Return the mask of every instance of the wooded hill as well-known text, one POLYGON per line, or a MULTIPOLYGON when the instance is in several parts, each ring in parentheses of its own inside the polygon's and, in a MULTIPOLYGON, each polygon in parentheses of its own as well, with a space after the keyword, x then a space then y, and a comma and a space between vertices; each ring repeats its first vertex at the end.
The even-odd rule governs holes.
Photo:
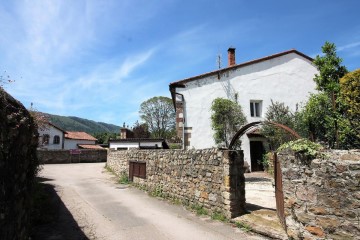
POLYGON ((62 129, 66 131, 82 131, 90 134, 99 133, 119 133, 120 129, 120 127, 115 125, 101 122, 97 122, 90 120, 72 116, 67 117, 63 116, 48 114, 44 113, 49 117, 50 122, 62 129))

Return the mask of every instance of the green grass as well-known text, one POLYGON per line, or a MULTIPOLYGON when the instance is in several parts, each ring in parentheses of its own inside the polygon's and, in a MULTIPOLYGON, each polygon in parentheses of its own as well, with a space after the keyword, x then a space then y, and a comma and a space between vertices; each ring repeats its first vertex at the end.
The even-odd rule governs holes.
POLYGON ((203 206, 196 204, 195 204, 191 206, 191 209, 196 212, 197 215, 208 215, 208 211, 206 209, 205 210, 203 206))
POLYGON ((211 216, 212 219, 215 220, 223 222, 227 222, 228 220, 222 213, 218 212, 214 212, 211 216))
POLYGON ((241 222, 235 222, 236 226, 242 230, 246 232, 248 232, 252 230, 252 229, 248 224, 241 222))

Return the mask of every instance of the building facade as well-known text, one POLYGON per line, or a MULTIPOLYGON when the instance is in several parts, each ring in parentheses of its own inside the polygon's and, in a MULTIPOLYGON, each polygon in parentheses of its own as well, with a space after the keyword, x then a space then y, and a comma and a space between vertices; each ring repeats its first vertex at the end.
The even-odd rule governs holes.
MULTIPOLYGON (((216 145, 213 136, 214 133, 211 127, 211 107, 212 101, 216 98, 224 98, 238 102, 241 106, 248 122, 260 121, 264 120, 264 116, 271 101, 285 103, 291 110, 295 111, 299 104, 304 103, 311 93, 316 92, 315 87, 314 76, 317 72, 316 66, 312 63, 313 59, 296 50, 290 50, 262 58, 240 64, 236 64, 235 59, 235 48, 229 48, 228 53, 228 67, 211 72, 174 82, 170 84, 170 90, 176 110, 176 125, 178 137, 183 138, 184 148, 190 148, 201 149, 215 147, 216 145)), ((250 133, 245 134, 241 137, 242 145, 241 147, 244 152, 244 159, 249 166, 250 170, 254 171, 258 170, 259 166, 255 166, 261 153, 266 149, 265 138, 258 134, 250 133)))

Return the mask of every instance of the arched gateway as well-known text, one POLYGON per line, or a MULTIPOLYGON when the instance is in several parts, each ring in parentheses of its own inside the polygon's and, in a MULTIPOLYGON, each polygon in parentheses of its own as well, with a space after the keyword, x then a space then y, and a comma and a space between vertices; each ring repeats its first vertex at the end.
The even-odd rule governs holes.
MULTIPOLYGON (((275 189, 276 207, 278 216, 280 221, 286 231, 286 226, 284 210, 284 199, 282 187, 282 176, 280 164, 277 158, 276 152, 275 152, 273 157, 274 161, 274 169, 275 189)), ((234 150, 233 148, 236 141, 244 134, 250 129, 263 124, 268 124, 272 125, 277 128, 283 129, 284 130, 294 137, 295 139, 299 139, 301 137, 294 130, 282 124, 274 122, 266 121, 258 121, 256 122, 252 122, 240 128, 236 134, 235 134, 230 143, 229 148, 230 150, 234 150)))

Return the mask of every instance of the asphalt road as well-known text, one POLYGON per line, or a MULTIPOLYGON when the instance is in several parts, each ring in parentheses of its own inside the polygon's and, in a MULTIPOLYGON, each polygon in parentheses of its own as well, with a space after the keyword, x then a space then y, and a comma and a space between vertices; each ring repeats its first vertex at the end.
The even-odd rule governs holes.
POLYGON ((243 231, 233 226, 217 221, 212 220, 208 217, 200 217, 182 207, 157 198, 151 197, 145 193, 137 189, 116 183, 115 177, 104 169, 105 163, 96 163, 94 164, 78 164, 44 165, 43 169, 40 173, 41 177, 46 178, 46 182, 55 186, 55 190, 83 233, 90 239, 118 240, 123 239, 149 239, 153 240, 174 239, 194 239, 199 240, 204 239, 208 240, 231 239, 262 239, 264 238, 243 231))

